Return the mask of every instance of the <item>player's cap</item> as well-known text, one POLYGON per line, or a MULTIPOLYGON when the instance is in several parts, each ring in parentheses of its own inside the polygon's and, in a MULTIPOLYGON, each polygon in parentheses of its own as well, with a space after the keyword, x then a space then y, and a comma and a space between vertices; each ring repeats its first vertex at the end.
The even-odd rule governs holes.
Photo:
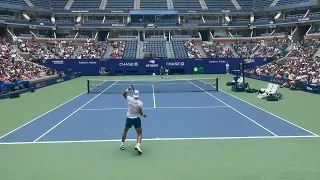
POLYGON ((137 90, 136 89, 133 93, 133 98, 139 98, 139 91, 137 90))

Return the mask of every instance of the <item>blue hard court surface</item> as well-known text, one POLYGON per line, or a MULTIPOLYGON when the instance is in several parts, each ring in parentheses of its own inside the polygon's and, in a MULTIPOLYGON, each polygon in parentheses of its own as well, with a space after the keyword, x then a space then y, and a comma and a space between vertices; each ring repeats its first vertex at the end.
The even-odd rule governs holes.
MULTIPOLYGON (((207 86, 201 81, 194 80, 192 81, 178 82, 185 88, 197 90, 199 92, 170 92, 152 93, 152 85, 148 82, 142 82, 136 87, 141 89, 140 99, 144 102, 144 112, 149 115, 147 119, 142 119, 143 131, 143 139, 171 139, 175 138, 180 139, 222 138, 261 137, 286 137, 291 136, 295 137, 316 136, 311 132, 299 127, 227 94, 221 91, 201 91, 208 90, 207 86)), ((119 89, 124 90, 128 85, 134 83, 122 81, 102 86, 100 91, 106 90, 114 93, 86 93, 68 102, 31 122, 0 138, 0 143, 15 143, 69 141, 117 140, 121 138, 121 134, 125 124, 127 103, 119 89)), ((163 83, 161 86, 163 90, 168 89, 174 89, 176 85, 163 83)), ((136 139, 135 131, 131 130, 128 135, 128 139, 136 139)))

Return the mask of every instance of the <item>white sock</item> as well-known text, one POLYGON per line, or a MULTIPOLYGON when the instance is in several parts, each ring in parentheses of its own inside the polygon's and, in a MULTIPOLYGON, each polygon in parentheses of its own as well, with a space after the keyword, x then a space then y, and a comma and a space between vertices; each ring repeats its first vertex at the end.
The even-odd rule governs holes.
POLYGON ((137 143, 137 146, 140 147, 140 143, 137 143))
POLYGON ((121 142, 121 146, 124 146, 124 142, 121 142))

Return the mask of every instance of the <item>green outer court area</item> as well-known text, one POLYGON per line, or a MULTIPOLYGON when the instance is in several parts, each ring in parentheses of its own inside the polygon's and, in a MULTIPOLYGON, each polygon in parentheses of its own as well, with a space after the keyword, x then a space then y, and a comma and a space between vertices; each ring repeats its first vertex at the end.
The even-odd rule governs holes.
MULTIPOLYGON (((110 180, 122 179, 141 180, 268 180, 320 180, 320 137, 312 138, 281 138, 259 139, 232 139, 198 140, 154 141, 144 141, 142 147, 146 153, 139 157, 133 150, 120 151, 118 147, 119 142, 64 143, 42 144, 0 144, 0 180, 110 180)), ((0 137, 5 134, 80 94, 86 91, 86 80, 91 78, 112 79, 155 79, 155 77, 147 76, 128 76, 124 77, 83 77, 40 89, 33 93, 25 93, 18 99, 8 99, 0 101, 1 117, 0 122, 0 137)), ((285 89, 278 89, 284 96, 285 101, 271 102, 256 99, 256 95, 245 93, 238 93, 232 92, 230 87, 225 86, 226 82, 232 80, 232 75, 184 75, 170 78, 198 78, 219 77, 219 88, 233 95, 315 133, 320 134, 320 95, 285 89)), ((251 87, 256 88, 266 87, 268 83, 251 79, 247 79, 251 87)), ((134 142, 128 142, 126 146, 134 145, 134 142)))

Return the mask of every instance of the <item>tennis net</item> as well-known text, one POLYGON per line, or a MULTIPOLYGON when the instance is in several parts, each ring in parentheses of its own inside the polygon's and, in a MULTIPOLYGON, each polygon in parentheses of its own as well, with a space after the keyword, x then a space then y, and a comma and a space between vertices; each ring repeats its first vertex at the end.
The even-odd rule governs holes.
POLYGON ((88 93, 95 93, 114 94, 123 93, 131 84, 136 89, 140 91, 140 93, 159 93, 182 92, 193 92, 214 91, 218 91, 218 78, 204 78, 202 79, 191 79, 169 80, 160 80, 156 81, 144 80, 133 80, 135 81, 125 80, 120 81, 112 80, 107 80, 91 79, 87 80, 87 89, 88 93))

